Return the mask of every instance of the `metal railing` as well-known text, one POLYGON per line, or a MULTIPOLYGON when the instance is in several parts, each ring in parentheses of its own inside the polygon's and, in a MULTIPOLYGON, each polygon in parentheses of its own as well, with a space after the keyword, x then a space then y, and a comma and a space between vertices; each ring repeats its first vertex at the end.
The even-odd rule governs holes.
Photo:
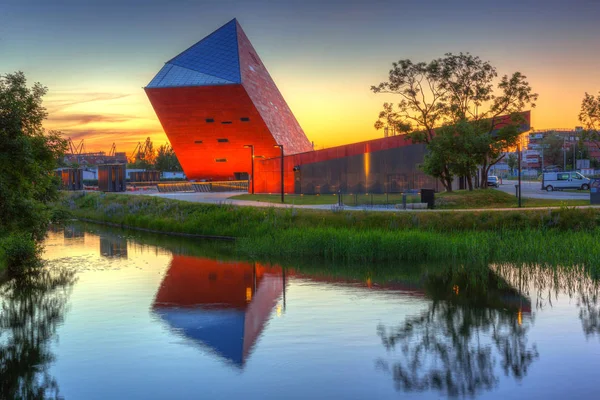
MULTIPOLYGON (((408 191, 389 193, 342 193, 338 194, 338 206, 365 207, 402 208, 413 208, 415 204, 421 204, 421 193, 417 190, 406 190, 408 191)), ((421 205, 416 208, 422 207, 421 205)))
POLYGON ((159 192, 163 193, 180 192, 220 192, 239 191, 248 192, 248 181, 215 181, 213 182, 191 182, 169 183, 158 184, 156 185, 159 192))

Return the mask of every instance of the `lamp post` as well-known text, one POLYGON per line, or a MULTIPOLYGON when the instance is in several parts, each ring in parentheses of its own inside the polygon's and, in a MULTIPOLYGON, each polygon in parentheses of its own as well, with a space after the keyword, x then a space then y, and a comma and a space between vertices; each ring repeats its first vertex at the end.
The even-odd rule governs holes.
POLYGON ((518 207, 520 208, 522 204, 521 199, 521 163, 522 159, 521 150, 521 140, 519 137, 519 141, 517 145, 518 155, 518 207))
POLYGON ((281 154, 281 203, 284 203, 284 146, 281 144, 277 144, 273 146, 276 148, 280 148, 281 154))
POLYGON ((245 145, 242 147, 246 148, 250 148, 251 150, 251 194, 253 194, 255 193, 254 178, 254 157, 255 159, 254 152, 254 145, 245 145))

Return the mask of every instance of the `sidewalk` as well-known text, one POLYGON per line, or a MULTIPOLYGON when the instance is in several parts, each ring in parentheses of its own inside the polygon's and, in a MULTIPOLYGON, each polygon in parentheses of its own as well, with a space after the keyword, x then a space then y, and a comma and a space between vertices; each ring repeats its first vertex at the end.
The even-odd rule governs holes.
MULTIPOLYGON (((146 195, 179 200, 198 203, 213 204, 223 204, 239 206, 286 208, 323 210, 333 210, 338 205, 299 205, 275 203, 229 199, 229 197, 240 194, 237 192, 225 192, 215 193, 211 192, 195 193, 155 193, 127 193, 134 195, 146 195)), ((510 208, 490 208, 441 210, 437 209, 431 210, 427 209, 421 210, 408 210, 398 209, 388 206, 365 206, 356 207, 350 206, 344 206, 343 209, 349 211, 366 211, 389 212, 470 212, 493 211, 545 210, 554 209, 559 209, 562 207, 538 207, 520 208, 516 207, 510 208)), ((599 208, 600 206, 575 206, 569 208, 599 208)))

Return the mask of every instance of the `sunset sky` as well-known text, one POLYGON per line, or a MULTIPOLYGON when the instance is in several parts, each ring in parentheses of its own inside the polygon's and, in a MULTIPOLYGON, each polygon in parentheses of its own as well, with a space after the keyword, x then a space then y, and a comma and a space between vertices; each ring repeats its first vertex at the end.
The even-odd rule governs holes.
POLYGON ((0 5, 0 74, 23 70, 31 83, 39 81, 50 89, 44 103, 50 113, 45 128, 61 130, 75 141, 85 138, 87 151, 108 151, 114 141, 118 151, 131 151, 137 142, 150 136, 157 146, 168 141, 143 90, 165 62, 235 17, 250 39, 310 140, 319 148, 365 140, 383 136, 372 127, 383 102, 391 99, 370 93, 370 86, 385 80, 392 61, 408 58, 414 61, 428 61, 449 52, 469 52, 491 62, 501 75, 522 71, 540 97, 531 119, 534 129, 571 128, 578 125, 577 115, 584 92, 599 93, 600 83, 600 0, 557 1, 553 0, 461 1, 306 0, 296 1, 206 0, 202 1, 104 0, 1 0, 0 5))

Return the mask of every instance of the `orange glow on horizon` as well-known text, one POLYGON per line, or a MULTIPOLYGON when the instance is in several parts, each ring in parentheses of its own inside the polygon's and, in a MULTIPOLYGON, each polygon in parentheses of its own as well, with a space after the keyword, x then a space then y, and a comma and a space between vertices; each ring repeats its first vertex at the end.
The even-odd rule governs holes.
MULTIPOLYGON (((150 137, 156 147, 169 142, 140 84, 116 89, 103 93, 101 89, 91 86, 85 91, 73 92, 50 92, 45 98, 45 105, 50 113, 44 128, 60 130, 77 142, 85 138, 86 151, 108 151, 114 141, 118 151, 131 152, 138 142, 150 137)), ((341 81, 310 81, 308 76, 303 76, 304 80, 285 72, 274 77, 284 97, 310 141, 315 142, 315 150, 383 137, 383 131, 377 131, 373 126, 384 101, 398 102, 397 98, 391 95, 376 95, 370 92, 368 86, 382 79, 366 76, 355 76, 355 81, 342 85, 341 81)), ((577 117, 581 101, 585 91, 596 93, 600 85, 587 85, 580 82, 573 90, 566 91, 553 80, 554 75, 537 78, 530 72, 530 84, 540 95, 537 107, 532 109, 532 126, 536 130, 556 128, 573 128, 579 124, 577 117)))

